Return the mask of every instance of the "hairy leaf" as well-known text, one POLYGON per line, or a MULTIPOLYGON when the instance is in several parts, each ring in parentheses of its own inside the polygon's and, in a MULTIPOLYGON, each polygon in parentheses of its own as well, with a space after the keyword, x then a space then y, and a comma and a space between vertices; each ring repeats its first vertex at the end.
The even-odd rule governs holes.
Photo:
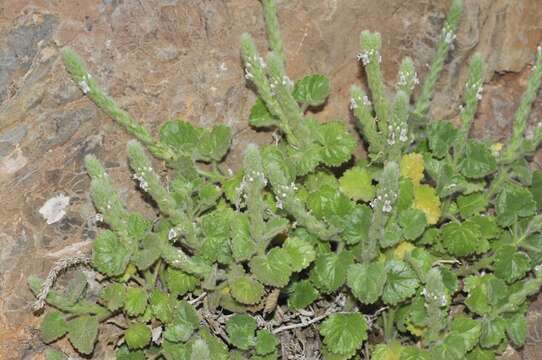
POLYGON ((256 345, 256 340, 254 334, 257 327, 257 323, 253 318, 248 315, 244 314, 236 314, 229 319, 226 323, 226 330, 230 339, 231 343, 238 348, 243 350, 247 350, 252 347, 256 345))
POLYGON ((347 277, 347 283, 355 297, 363 303, 366 304, 371 304, 377 301, 381 295, 387 278, 386 270, 384 264, 380 262, 374 262, 369 264, 353 264, 348 268, 347 277))
POLYGON ((324 338, 323 342, 331 352, 339 354, 347 354, 361 347, 363 341, 367 339, 367 324, 361 314, 356 312, 357 313, 343 313, 330 315, 320 326, 320 333, 324 338))

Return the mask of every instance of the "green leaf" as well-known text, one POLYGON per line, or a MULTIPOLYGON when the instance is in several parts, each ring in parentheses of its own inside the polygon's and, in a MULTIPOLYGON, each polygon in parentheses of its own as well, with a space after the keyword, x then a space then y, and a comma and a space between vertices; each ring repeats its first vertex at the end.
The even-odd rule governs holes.
POLYGON ((145 347, 150 342, 152 335, 151 331, 147 325, 140 323, 134 323, 129 326, 125 331, 124 336, 125 341, 127 345, 130 349, 140 349, 145 347))
POLYGON ((232 135, 231 132, 231 128, 223 124, 219 124, 214 126, 210 132, 203 135, 200 140, 201 140, 198 147, 200 154, 203 155, 204 159, 208 158, 215 161, 220 161, 225 155, 229 149, 231 142, 232 135))
POLYGON ((276 350, 276 348, 279 343, 277 337, 267 330, 258 330, 256 337, 256 354, 261 355, 266 355, 271 353, 276 350))
POLYGON ((209 348, 207 344, 203 339, 197 338, 191 344, 191 353, 190 360, 209 359, 211 359, 211 356, 209 348))
POLYGON ((361 200, 365 202, 371 201, 374 197, 376 192, 375 187, 372 183, 372 178, 367 169, 359 167, 354 167, 344 172, 344 173, 339 180, 340 190, 350 198, 356 201, 361 200))
POLYGON ((206 328, 200 328, 199 334, 201 338, 205 340, 209 348, 210 352, 210 359, 215 360, 228 360, 229 356, 228 355, 228 349, 226 345, 218 338, 210 333, 210 331, 206 328))
POLYGON ((302 309, 306 307, 315 301, 319 296, 319 292, 317 291, 309 280, 302 280, 293 284, 289 292, 288 301, 288 307, 295 309, 302 309))
POLYGON ((497 224, 494 216, 480 215, 476 215, 469 218, 468 221, 474 223, 478 225, 480 230, 481 230, 481 234, 483 238, 488 240, 497 238, 502 230, 501 230, 497 224))
POLYGON ((432 348, 431 359, 434 360, 464 360, 465 356, 466 350, 464 346, 464 340, 462 336, 455 334, 451 334, 446 337, 442 343, 432 348))
POLYGON ((503 227, 509 226, 517 221, 519 217, 526 217, 534 214, 536 210, 536 205, 531 192, 524 188, 513 185, 507 185, 501 192, 497 198, 496 206, 497 218, 498 224, 503 227))
POLYGON ((296 82, 292 95, 298 102, 312 106, 318 106, 323 104, 329 95, 330 91, 330 85, 329 80, 326 76, 319 74, 306 75, 303 79, 296 82))
POLYGON ((347 271, 348 267, 353 263, 353 259, 352 255, 346 252, 342 252, 338 254, 332 253, 320 255, 316 260, 314 265, 310 273, 310 278, 314 285, 324 293, 331 293, 335 291, 345 283, 347 271))
POLYGON ((511 318, 507 319, 507 323, 506 332, 509 338, 515 346, 520 347, 524 345, 525 343, 527 332, 527 319, 523 314, 519 313, 512 316, 511 318))
POLYGON ((185 294, 194 290, 200 281, 197 278, 182 271, 169 266, 165 272, 165 279, 166 285, 172 295, 176 297, 185 295, 185 294))
POLYGON ((461 215, 464 219, 478 214, 486 209, 488 205, 488 200, 484 193, 473 193, 472 194, 459 196, 457 200, 457 204, 461 215))
POLYGON ((465 256, 473 254, 478 250, 481 234, 480 229, 477 224, 470 222, 459 223, 453 222, 447 224, 442 228, 441 237, 441 241, 443 245, 449 253, 454 256, 465 256))
POLYGON ((105 230, 93 241, 93 249, 92 262, 95 268, 100 272, 110 276, 122 275, 130 259, 130 254, 113 232, 109 230, 105 230))
POLYGON ((442 158, 446 156, 449 152, 450 147, 453 145, 456 140, 457 135, 458 131, 450 122, 446 121, 438 121, 430 124, 428 131, 428 135, 429 145, 432 151, 432 155, 437 158, 442 158))
POLYGON ((403 234, 405 238, 409 240, 413 240, 417 238, 422 235, 424 231, 427 224, 425 213, 423 211, 413 208, 401 212, 399 215, 399 223, 403 230, 403 234))
POLYGON ((537 265, 542 263, 542 233, 531 235, 524 239, 520 244, 527 252, 529 256, 533 263, 537 265))
POLYGON ((261 98, 257 98, 254 104, 251 109, 249 117, 249 122, 251 126, 258 127, 268 127, 276 125, 277 121, 272 115, 267 108, 264 102, 261 98))
POLYGON ((495 354, 493 350, 484 350, 478 347, 468 353, 466 359, 469 360, 495 360, 496 358, 495 354))
POLYGON ((191 360, 190 356, 191 354, 190 344, 178 343, 172 342, 165 339, 162 344, 162 352, 167 360, 191 360))
POLYGON ((131 240, 131 244, 138 244, 147 234, 151 229, 153 223, 138 213, 132 213, 128 216, 127 223, 128 236, 131 240))
POLYGON ((532 175, 532 183, 529 189, 533 196, 537 204, 537 208, 538 210, 542 209, 542 171, 538 170, 540 171, 534 171, 532 175))
POLYGON ((524 253, 518 251, 513 245, 505 245, 498 248, 495 254, 494 270, 496 276, 504 280, 508 283, 512 283, 524 277, 527 272, 531 270, 531 262, 529 257, 524 253))
POLYGON ((290 266, 290 258, 286 250, 279 248, 273 248, 265 255, 256 256, 250 260, 250 268, 252 272, 258 280, 267 285, 278 287, 283 287, 288 283, 292 270, 290 266))
POLYGON ((63 352, 56 350, 52 349, 48 349, 47 351, 46 349, 45 356, 46 360, 67 360, 68 358, 63 352))
POLYGON ((229 337, 231 343, 236 347, 242 350, 247 350, 252 347, 256 344, 256 340, 254 334, 257 327, 257 323, 255 319, 248 315, 244 314, 236 314, 226 321, 226 330, 229 337))
POLYGON ((74 276, 69 282, 67 287, 63 294, 66 300, 73 305, 82 297, 87 287, 88 283, 86 275, 81 271, 76 271, 74 276))
POLYGON ((371 360, 399 360, 403 350, 400 344, 396 342, 393 342, 389 344, 378 344, 374 349, 371 354, 371 360))
POLYGON ((314 249, 311 244, 307 241, 296 237, 289 237, 282 246, 285 251, 289 259, 289 263, 290 267, 294 272, 298 272, 304 269, 310 265, 316 258, 316 254, 314 249))
POLYGON ((475 347, 478 343, 480 337, 481 331, 481 324, 477 321, 463 315, 460 315, 452 320, 450 329, 452 333, 456 334, 462 337, 464 341, 466 351, 469 351, 475 347))
POLYGON ((343 354, 350 353, 361 347, 363 341, 367 339, 367 325, 364 319, 360 313, 356 312, 354 313, 343 313, 330 315, 320 326, 320 334, 324 337, 323 342, 330 351, 337 354, 343 354))
POLYGON ((354 207, 353 203, 343 194, 335 188, 329 185, 324 185, 317 191, 312 192, 307 199, 307 205, 317 218, 328 220, 327 221, 338 226, 342 225, 346 221, 347 221, 350 214, 352 214, 354 207))
POLYGON ((164 123, 160 130, 160 142, 170 146, 179 153, 187 154, 191 154, 198 148, 200 141, 200 137, 203 131, 202 129, 196 128, 186 121, 175 120, 164 123))
POLYGON ((303 176, 308 174, 314 170, 323 159, 322 154, 323 147, 319 144, 313 143, 301 148, 297 149, 291 148, 293 147, 288 148, 288 157, 292 162, 295 167, 296 172, 299 176, 303 176))
POLYGON ((123 306, 125 300, 126 294, 126 290, 124 285, 119 283, 113 283, 103 288, 100 293, 100 298, 104 305, 111 311, 115 311, 119 309, 123 306))
POLYGON ((154 289, 149 299, 149 304, 152 312, 155 317, 163 323, 167 323, 171 321, 173 316, 174 306, 173 302, 168 293, 163 292, 157 289, 154 289))
POLYGON ((403 237, 402 229, 397 222, 389 221, 386 225, 384 229, 384 234, 380 239, 380 243, 381 247, 386 248, 393 246, 400 242, 403 237))
POLYGON ((200 320, 199 316, 194 307, 194 306, 183 300, 178 302, 175 308, 173 322, 166 327, 164 334, 164 338, 173 342, 184 342, 188 340, 196 329, 199 327, 200 320))
POLYGON ((399 184, 399 194, 395 205, 398 211, 402 211, 411 207, 414 201, 414 185, 410 179, 401 178, 399 184))
POLYGON ((406 262, 398 260, 388 260, 385 265, 387 276, 383 291, 382 298, 385 303, 388 304, 394 305, 412 296, 415 292, 419 284, 416 274, 406 262))
POLYGON ((230 203, 234 204, 238 199, 238 189, 243 179, 244 175, 244 171, 239 170, 232 176, 228 178, 222 182, 222 189, 226 198, 230 203))
POLYGON ((46 314, 40 325, 40 332, 41 338, 44 343, 50 343, 56 340, 64 335, 68 331, 68 327, 62 315, 59 311, 53 310, 46 314))
POLYGON ((235 300, 239 301, 240 303, 250 305, 258 303, 261 299, 264 293, 264 287, 260 283, 249 276, 245 275, 241 275, 239 276, 232 276, 229 282, 231 293, 235 300))
POLYGON ((483 318, 481 331, 480 344, 483 348, 490 348, 499 345, 503 341, 505 337, 505 333, 507 326, 507 321, 501 317, 494 318, 496 319, 483 318))
POLYGON ((96 317, 85 315, 75 318, 67 323, 68 329, 68 337, 71 343, 78 352, 88 355, 93 352, 94 346, 98 333, 98 329, 99 323, 96 317))
POLYGON ((350 288, 354 296, 360 301, 365 304, 373 304, 378 300, 382 293, 387 277, 385 266, 382 262, 374 262, 369 264, 353 264, 348 268, 347 277, 347 284, 350 288))
POLYGON ((347 244, 352 245, 366 240, 368 237, 369 228, 372 220, 372 211, 368 206, 364 205, 356 205, 353 212, 345 219, 341 235, 343 239, 347 244))
POLYGON ((221 189, 217 185, 210 183, 205 183, 200 186, 198 194, 199 200, 199 206, 203 208, 209 208, 216 205, 217 201, 222 194, 221 189))
POLYGON ((138 250, 133 254, 132 259, 132 263, 140 270, 146 270, 152 266, 160 257, 161 253, 159 248, 155 246, 145 249, 138 250))
POLYGON ((415 346, 404 346, 401 353, 399 360, 431 360, 431 354, 425 350, 419 348, 415 346))
POLYGON ((343 122, 334 121, 330 122, 327 122, 319 126, 317 136, 318 142, 322 145, 321 154, 323 162, 327 165, 336 167, 340 165, 351 158, 354 149, 356 145, 356 142, 352 134, 349 133, 343 122))
POLYGON ((147 294, 145 289, 136 287, 128 287, 126 290, 126 294, 124 306, 126 313, 130 316, 135 316, 143 314, 146 308, 147 304, 147 294))
POLYGON ((417 248, 419 247, 413 249, 407 254, 405 258, 412 267, 416 269, 423 274, 427 274, 431 269, 435 260, 435 259, 428 251, 423 248, 417 248))
POLYGON ((464 155, 460 160, 459 165, 461 173, 468 178, 478 179, 493 173, 496 169, 496 161, 491 151, 487 145, 474 140, 470 140, 466 143, 464 155))

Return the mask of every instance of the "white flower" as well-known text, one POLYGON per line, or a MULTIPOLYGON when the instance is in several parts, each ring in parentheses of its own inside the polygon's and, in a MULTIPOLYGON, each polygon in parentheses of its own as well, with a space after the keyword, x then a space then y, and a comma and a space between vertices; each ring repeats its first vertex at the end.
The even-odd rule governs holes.
POLYGON ((350 101, 350 109, 353 110, 357 108, 357 104, 355 100, 352 98, 350 101))
POLYGON ((81 80, 78 84, 84 94, 88 94, 89 91, 90 93, 90 88, 85 80, 81 80))
POLYGON ((103 215, 101 213, 97 213, 95 216, 95 222, 103 222, 104 220, 103 215))
POLYGON ((382 210, 382 211, 386 213, 390 213, 392 210, 391 201, 389 200, 384 200, 384 204, 382 210))
POLYGON ((249 67, 245 68, 245 79, 250 80, 252 80, 254 76, 253 75, 248 69, 248 68, 249 67))
POLYGON ((453 44, 451 43, 455 40, 456 36, 451 30, 446 30, 444 34, 444 41, 448 44, 453 44))
POLYGON ((168 233, 168 238, 170 241, 177 237, 178 235, 177 230, 176 232, 175 228, 171 228, 168 233))
POLYGON ((402 142, 406 142, 408 141, 407 130, 404 126, 403 128, 401 128, 399 139, 402 142))

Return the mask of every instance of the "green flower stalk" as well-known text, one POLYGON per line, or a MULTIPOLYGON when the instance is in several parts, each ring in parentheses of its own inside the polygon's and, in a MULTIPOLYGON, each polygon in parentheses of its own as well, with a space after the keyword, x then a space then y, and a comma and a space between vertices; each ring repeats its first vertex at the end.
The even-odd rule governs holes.
POLYGON ((106 223, 127 242, 127 226, 126 221, 128 217, 128 213, 122 204, 122 202, 107 173, 97 158, 92 155, 85 156, 85 165, 88 172, 91 177, 90 194, 94 204, 100 214, 100 218, 106 223))
POLYGON ((284 55, 282 39, 280 32, 280 29, 277 17, 277 10, 276 5, 274 0, 261 0, 263 6, 267 37, 270 49, 279 56, 282 62, 284 62, 284 55))
POLYGON ((439 39, 436 52, 432 62, 431 67, 422 86, 421 92, 416 102, 414 113, 419 118, 425 118, 429 110, 430 104, 432 98, 435 85, 442 71, 449 50, 455 38, 455 34, 458 26, 462 11, 463 1, 461 0, 453 0, 446 20, 439 39))
POLYGON ((350 107, 354 114, 358 120, 362 136, 363 135, 369 146, 369 152, 373 154, 378 154, 384 150, 384 146, 381 135, 379 134, 376 121, 372 114, 372 105, 369 99, 363 90, 357 86, 353 85, 351 89, 351 103, 350 107))
POLYGON ((205 278, 212 274, 213 268, 202 259, 196 256, 188 256, 182 249, 172 246, 168 241, 156 238, 156 242, 159 247, 161 256, 167 264, 177 269, 179 269, 189 274, 193 274, 200 278, 206 279, 205 278))
POLYGON ((408 95, 400 89, 396 95, 393 106, 391 117, 391 121, 388 126, 388 136, 387 143, 389 147, 388 152, 389 154, 388 159, 398 162, 399 161, 403 151, 410 143, 412 139, 411 135, 409 133, 409 127, 407 122, 409 113, 408 95))
POLYGON ((138 141, 133 140, 128 142, 128 154, 130 162, 130 165, 134 172, 134 178, 139 181, 139 186, 143 191, 148 193, 156 202, 159 208, 165 215, 169 216, 174 223, 179 223, 184 214, 178 211, 176 203, 174 199, 171 195, 162 185, 160 179, 156 173, 155 173, 150 160, 145 153, 144 149, 138 141))
POLYGON ((134 172, 134 177, 139 183, 141 190, 149 194, 153 199, 162 213, 168 216, 170 220, 175 226, 170 233, 170 240, 173 240, 182 234, 185 245, 193 249, 199 248, 200 244, 196 237, 196 230, 194 224, 190 221, 190 217, 178 206, 175 200, 168 190, 162 186, 160 179, 153 169, 151 161, 147 156, 144 149, 138 141, 134 140, 128 142, 128 153, 130 165, 134 172))
MULTIPOLYGON (((538 48, 537 59, 528 82, 527 88, 522 97, 521 102, 516 112, 512 135, 510 140, 503 154, 502 161, 506 163, 511 162, 520 157, 525 155, 525 150, 523 147, 525 140, 528 118, 542 82, 542 46, 538 48)), ((539 144, 542 138, 542 131, 538 125, 534 135, 535 145, 539 144)))
POLYGON ((270 161, 265 164, 265 172, 268 179, 277 198, 278 207, 283 209, 293 216, 297 224, 306 228, 311 233, 315 235, 322 240, 331 240, 335 238, 338 232, 336 229, 327 226, 308 211, 303 201, 297 196, 295 183, 291 182, 278 164, 270 161))
POLYGON ((469 75, 465 86, 464 99, 465 104, 461 109, 460 117, 462 122, 461 127, 459 130, 458 141, 454 153, 455 159, 461 159, 463 155, 465 145, 468 139, 469 134, 479 101, 482 99, 484 72, 485 65, 483 59, 480 54, 475 54, 469 66, 469 75))
POLYGON ((368 83, 370 89, 379 128, 384 137, 387 138, 388 132, 388 118, 389 106, 383 81, 383 78, 380 67, 381 59, 380 51, 381 45, 381 39, 380 34, 367 31, 361 32, 360 45, 361 51, 357 58, 362 61, 366 71, 368 83))
POLYGON ((250 225, 250 230, 252 237, 257 244, 263 241, 265 230, 264 214, 267 208, 265 201, 263 199, 263 191, 267 183, 264 173, 261 156, 259 150, 255 144, 248 145, 245 153, 244 162, 245 175, 241 186, 244 193, 250 225))
POLYGON ((361 246, 361 261, 366 264, 371 262, 378 255, 379 249, 379 242, 384 236, 385 227, 394 209, 393 208, 397 199, 398 194, 400 171, 397 162, 389 161, 385 166, 382 172, 376 198, 370 204, 373 209, 373 213, 371 222, 369 228, 368 236, 361 246))
POLYGON ((289 126, 287 118, 270 85, 265 69, 267 65, 259 53, 251 36, 245 33, 241 38, 241 53, 245 66, 245 78, 253 83, 259 95, 264 102, 267 109, 273 117, 277 118, 279 122, 279 128, 288 136, 293 137, 292 132, 289 126))
POLYGON ((147 130, 125 111, 119 108, 117 104, 108 96, 103 91, 87 70, 85 63, 72 49, 64 49, 63 54, 65 67, 74 81, 80 88, 82 92, 86 95, 100 108, 123 127, 136 138, 148 147, 152 154, 158 158, 166 160, 174 159, 175 155, 167 146, 155 141, 147 130))
POLYGON ((401 91, 405 93, 409 101, 411 96, 412 92, 415 87, 419 82, 415 69, 413 60, 409 57, 407 57, 402 60, 399 70, 398 75, 398 79, 396 85, 396 90, 397 92, 401 91))
POLYGON ((441 274, 438 268, 432 268, 424 277, 425 285, 423 292, 425 300, 425 305, 427 312, 427 331, 424 340, 429 344, 435 343, 441 336, 441 331, 446 328, 447 309, 449 305, 449 296, 443 282, 441 274))

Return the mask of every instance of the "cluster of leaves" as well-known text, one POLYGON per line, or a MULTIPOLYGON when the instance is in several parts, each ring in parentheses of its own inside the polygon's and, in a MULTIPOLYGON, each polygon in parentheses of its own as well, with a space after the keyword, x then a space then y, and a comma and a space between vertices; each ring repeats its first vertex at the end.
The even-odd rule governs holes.
MULTIPOLYGON (((331 89, 326 77, 315 73, 292 83, 286 73, 274 1, 262 0, 271 50, 263 60, 248 33, 242 36, 242 52, 247 78, 255 87, 259 96, 250 113, 252 127, 278 129, 283 138, 272 146, 247 145, 241 170, 231 175, 221 167, 232 139, 230 128, 219 124, 206 131, 181 120, 168 121, 161 127, 159 141, 105 95, 87 71, 79 56, 68 50, 64 53, 67 70, 86 95, 138 139, 128 143, 129 162, 140 189, 150 196, 160 215, 153 220, 126 209, 104 168, 93 155, 85 159, 91 182, 91 197, 106 226, 94 241, 91 265, 101 275, 98 293, 90 290, 85 276, 79 272, 63 292, 50 289, 45 300, 50 306, 41 325, 42 340, 49 344, 66 335, 80 354, 92 354, 101 324, 114 318, 123 330, 112 344, 119 359, 278 359, 278 331, 256 320, 255 315, 269 312, 268 299, 279 293, 278 303, 293 312, 307 309, 320 299, 332 299, 340 294, 348 299, 340 310, 328 314, 318 326, 322 342, 321 352, 326 359, 350 359, 361 353, 363 344, 370 338, 376 340, 367 345, 373 359, 493 360, 507 345, 522 346, 526 335, 525 315, 529 297, 537 293, 542 285, 542 172, 526 162, 542 140, 542 126, 527 130, 528 116, 542 79, 542 55, 540 51, 516 116, 511 139, 506 146, 472 139, 468 135, 482 91, 485 64, 479 55, 472 58, 458 128, 446 121, 428 121, 430 97, 454 36, 461 13, 462 1, 454 0, 437 45, 435 58, 415 102, 410 100, 417 80, 412 59, 402 61, 394 97, 388 99, 380 68, 380 34, 361 32, 361 54, 372 102, 360 87, 351 87, 351 107, 368 148, 368 158, 353 162, 352 154, 358 142, 342 121, 317 122, 310 114, 324 106, 331 89), (171 170, 172 180, 165 186, 155 171, 144 147, 171 170), (218 331, 200 315, 224 313, 224 329, 218 331)), ((38 295, 45 281, 31 276, 29 286, 38 295)), ((49 359, 65 359, 64 354, 52 349, 49 359)))

